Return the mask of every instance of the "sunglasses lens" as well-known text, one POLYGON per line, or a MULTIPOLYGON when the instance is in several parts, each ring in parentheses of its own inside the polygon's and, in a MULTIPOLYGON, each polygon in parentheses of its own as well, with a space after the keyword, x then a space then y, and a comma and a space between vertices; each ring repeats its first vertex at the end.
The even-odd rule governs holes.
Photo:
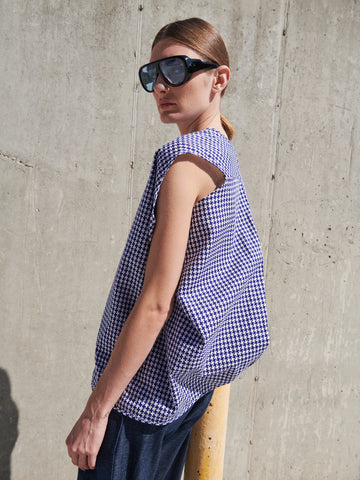
POLYGON ((156 62, 152 62, 141 67, 139 74, 142 85, 147 92, 153 92, 157 79, 158 74, 160 73, 166 83, 172 86, 179 86, 185 82, 187 73, 187 68, 184 59, 180 57, 171 57, 156 62))
POLYGON ((186 67, 184 62, 182 58, 174 57, 175 58, 170 58, 160 61, 159 67, 162 75, 165 81, 169 82, 170 85, 175 86, 182 84, 184 82, 186 74, 186 67))
POLYGON ((146 91, 151 92, 155 89, 154 88, 156 82, 157 76, 157 72, 156 65, 151 63, 142 67, 140 71, 140 77, 142 84, 146 91))

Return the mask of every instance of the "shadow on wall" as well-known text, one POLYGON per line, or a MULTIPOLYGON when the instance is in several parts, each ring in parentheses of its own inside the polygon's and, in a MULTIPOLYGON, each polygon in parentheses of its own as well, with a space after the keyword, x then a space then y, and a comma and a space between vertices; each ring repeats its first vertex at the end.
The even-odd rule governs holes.
POLYGON ((0 480, 11 480, 11 454, 16 442, 18 435, 18 410, 14 402, 11 397, 11 389, 9 376, 4 369, 0 368, 0 480))

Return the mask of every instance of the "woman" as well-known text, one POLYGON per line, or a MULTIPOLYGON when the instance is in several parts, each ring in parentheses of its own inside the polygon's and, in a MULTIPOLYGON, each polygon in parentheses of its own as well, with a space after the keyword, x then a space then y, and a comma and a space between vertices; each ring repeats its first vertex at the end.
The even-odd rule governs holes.
POLYGON ((153 93, 162 122, 177 124, 181 136, 160 148, 155 155, 152 170, 123 254, 105 309, 98 336, 91 395, 83 412, 66 440, 69 456, 78 467, 80 479, 176 480, 180 478, 193 425, 205 411, 215 387, 231 382, 267 348, 268 338, 261 249, 250 212, 231 139, 234 132, 232 126, 220 113, 220 101, 228 84, 230 73, 228 56, 224 42, 215 28, 201 19, 194 18, 168 24, 158 32, 153 43, 150 61, 139 70, 140 80, 145 90, 153 93))

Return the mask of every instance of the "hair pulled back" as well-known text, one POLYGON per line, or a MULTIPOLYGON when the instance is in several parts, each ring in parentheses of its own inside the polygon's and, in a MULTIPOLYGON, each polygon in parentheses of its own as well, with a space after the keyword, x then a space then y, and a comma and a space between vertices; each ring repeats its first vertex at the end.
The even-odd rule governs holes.
MULTIPOLYGON (((209 23, 202 19, 194 17, 188 19, 176 21, 165 25, 156 35, 152 45, 152 49, 159 41, 166 39, 172 39, 179 43, 181 43, 199 53, 206 61, 210 61, 230 67, 229 56, 224 42, 218 31, 209 23)), ((221 114, 221 123, 230 141, 236 131, 228 120, 221 114)), ((223 95, 226 89, 220 94, 223 95)))

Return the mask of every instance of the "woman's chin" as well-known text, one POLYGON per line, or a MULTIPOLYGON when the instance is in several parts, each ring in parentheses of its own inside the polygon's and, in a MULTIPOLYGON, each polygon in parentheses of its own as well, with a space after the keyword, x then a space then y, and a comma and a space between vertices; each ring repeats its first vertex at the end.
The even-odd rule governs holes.
POLYGON ((176 123, 175 119, 170 115, 164 113, 160 113, 160 119, 162 123, 167 124, 176 123))

